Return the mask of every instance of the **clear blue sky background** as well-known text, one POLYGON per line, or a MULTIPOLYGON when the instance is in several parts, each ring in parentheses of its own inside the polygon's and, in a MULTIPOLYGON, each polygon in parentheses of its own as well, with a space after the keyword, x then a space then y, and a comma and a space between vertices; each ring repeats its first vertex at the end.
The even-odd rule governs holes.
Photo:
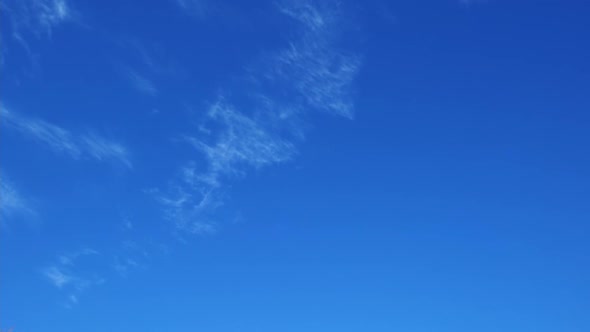
POLYGON ((545 331, 590 332, 590 2, 581 0, 513 1, 502 0, 364 1, 360 2, 160 0, 141 1, 7 0, 1 2, 0 137, 0 329, 15 327, 15 332, 170 331, 450 331, 545 331))

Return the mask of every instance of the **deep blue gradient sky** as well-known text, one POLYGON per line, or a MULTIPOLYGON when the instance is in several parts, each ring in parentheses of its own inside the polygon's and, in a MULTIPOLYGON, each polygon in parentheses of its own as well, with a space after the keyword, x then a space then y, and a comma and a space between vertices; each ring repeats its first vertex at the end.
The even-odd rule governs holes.
POLYGON ((0 6, 0 329, 14 328, 14 332, 145 331, 445 331, 590 332, 590 4, 586 1, 425 0, 417 1, 247 1, 171 0, 114 1, 66 0, 4 0, 0 6))

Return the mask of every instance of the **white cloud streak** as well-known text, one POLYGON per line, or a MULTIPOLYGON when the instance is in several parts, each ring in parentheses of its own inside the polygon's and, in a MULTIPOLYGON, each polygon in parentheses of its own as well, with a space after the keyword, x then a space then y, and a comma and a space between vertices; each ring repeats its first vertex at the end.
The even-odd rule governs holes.
POLYGON ((208 144, 189 136, 188 140, 199 150, 205 154, 210 170, 200 179, 215 186, 219 181, 219 177, 226 175, 237 175, 243 166, 257 168, 272 164, 278 163, 288 160, 295 153, 293 144, 275 135, 255 119, 237 111, 233 106, 222 99, 213 104, 209 109, 208 117, 222 125, 220 134, 215 142, 208 144))
POLYGON ((100 161, 117 160, 129 168, 131 169, 132 165, 129 159, 127 150, 125 147, 118 143, 107 140, 99 136, 92 134, 87 134, 80 137, 81 145, 87 153, 95 159, 100 161))
POLYGON ((39 0, 34 1, 34 2, 37 19, 39 23, 49 29, 53 27, 66 21, 71 18, 71 12, 70 8, 68 4, 65 0, 47 0, 45 1, 39 0))
POLYGON ((92 133, 87 133, 78 135, 58 126, 40 119, 27 117, 13 111, 8 110, 2 105, 0 105, 0 113, 1 125, 11 128, 23 135, 45 145, 52 150, 58 153, 66 154, 75 159, 88 158, 94 159, 100 161, 115 161, 121 163, 130 169, 132 167, 127 150, 124 146, 119 143, 113 142, 92 133))
POLYGON ((221 97, 209 107, 199 133, 184 137, 203 157, 202 163, 193 161, 183 168, 180 177, 171 185, 172 189, 165 194, 157 192, 158 200, 166 207, 166 216, 172 221, 177 230, 200 234, 213 232, 218 228, 214 212, 224 204, 228 181, 243 176, 249 170, 279 164, 289 160, 297 153, 296 142, 303 137, 302 118, 312 111, 319 111, 348 118, 353 118, 352 84, 361 64, 359 56, 345 53, 336 47, 341 28, 345 22, 341 18, 340 7, 334 2, 286 1, 279 4, 279 11, 296 22, 300 36, 288 42, 288 47, 273 53, 252 67, 250 80, 255 83, 247 88, 248 107, 237 107, 240 103, 221 97))
POLYGON ((3 173, 0 177, 0 225, 4 225, 5 221, 6 220, 15 216, 20 215, 30 215, 34 214, 28 203, 15 188, 11 182, 10 182, 3 173))
POLYGON ((130 271, 130 270, 140 268, 141 266, 137 261, 131 258, 127 257, 120 257, 116 256, 114 260, 113 266, 112 266, 115 271, 122 277, 126 277, 130 271))
POLYGON ((57 257, 56 262, 44 268, 41 272, 45 279, 60 291, 66 292, 67 296, 66 298, 68 307, 77 304, 80 296, 86 289, 104 283, 104 279, 80 268, 80 260, 87 259, 93 256, 98 258, 101 254, 94 249, 86 248, 75 252, 61 255, 57 257))
POLYGON ((144 76, 141 75, 134 70, 128 69, 126 72, 126 77, 135 89, 136 89, 140 92, 150 96, 155 96, 158 94, 158 90, 153 82, 144 76))
POLYGON ((302 110, 318 110, 345 117, 352 118, 354 114, 354 107, 352 99, 352 83, 358 72, 361 62, 359 55, 346 53, 334 46, 338 41, 340 29, 345 24, 341 16, 341 9, 335 2, 293 1, 282 2, 279 7, 282 13, 293 19, 300 24, 302 32, 300 38, 291 42, 288 48, 280 52, 272 59, 270 71, 265 77, 270 80, 271 84, 278 84, 291 94, 291 98, 302 101, 302 110))
POLYGON ((75 15, 68 1, 64 0, 18 0, 20 1, 3 2, 0 8, 2 12, 8 15, 7 17, 10 23, 11 33, 12 37, 22 44, 28 49, 25 35, 31 34, 37 37, 46 36, 51 37, 52 31, 57 27, 69 21, 72 21, 75 15))
POLYGON ((121 75, 129 84, 133 88, 139 92, 148 96, 154 97, 160 94, 160 90, 157 84, 160 79, 176 77, 186 75, 186 72, 180 69, 175 62, 161 45, 153 42, 149 43, 143 42, 135 38, 122 37, 118 43, 126 53, 129 53, 129 58, 121 62, 117 69, 119 70, 121 75))
POLYGON ((219 135, 209 143, 204 139, 188 135, 185 139, 204 155, 205 161, 208 169, 199 173, 193 162, 183 168, 181 179, 177 182, 173 194, 166 196, 159 196, 159 201, 165 206, 168 219, 174 222, 176 229, 195 234, 203 234, 216 232, 217 224, 214 217, 215 210, 223 205, 224 191, 224 183, 233 178, 243 176, 248 169, 256 169, 284 162, 290 159, 296 152, 294 144, 281 138, 266 127, 259 121, 240 112, 222 97, 209 107, 207 118, 219 127, 219 135))
POLYGON ((86 248, 79 251, 67 254, 63 254, 58 257, 58 261, 61 265, 65 266, 72 265, 79 258, 90 255, 99 255, 99 252, 93 249, 87 248, 86 248))
POLYGON ((74 281, 74 277, 70 275, 63 271, 60 267, 56 266, 52 266, 45 269, 44 274, 47 279, 56 287, 60 289, 74 281))
MULTIPOLYGON (((15 0, 11 1, 0 1, 0 19, 2 22, 2 29, 0 29, 0 38, 2 39, 0 53, 0 69, 6 64, 10 64, 14 61, 12 57, 22 60, 23 54, 14 51, 18 45, 26 56, 29 61, 27 71, 36 69, 40 66, 39 59, 39 55, 35 46, 35 41, 45 38, 50 39, 53 37, 54 31, 59 29, 71 22, 79 22, 79 14, 70 5, 70 0, 15 0), (11 49, 8 53, 6 49, 11 49)), ((13 65, 11 66, 19 66, 19 64, 13 65)))
POLYGON ((125 277, 134 270, 145 269, 155 249, 162 250, 154 243, 139 243, 135 241, 125 240, 117 244, 111 242, 108 248, 99 251, 88 247, 78 250, 57 255, 51 262, 40 269, 41 276, 62 294, 66 307, 71 307, 77 304, 82 296, 87 291, 103 284, 114 276, 125 277))

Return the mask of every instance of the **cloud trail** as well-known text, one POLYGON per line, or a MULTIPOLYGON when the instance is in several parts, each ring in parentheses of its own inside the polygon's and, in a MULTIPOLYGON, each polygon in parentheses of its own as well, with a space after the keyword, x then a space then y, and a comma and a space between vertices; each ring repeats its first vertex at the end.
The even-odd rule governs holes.
POLYGON ((301 36, 296 40, 290 42, 288 48, 279 52, 271 60, 270 72, 264 76, 272 84, 281 86, 290 94, 293 99, 300 101, 302 110, 318 110, 345 117, 352 118, 354 114, 354 105, 352 99, 352 84, 362 63, 359 55, 345 52, 335 46, 339 40, 342 27, 345 23, 342 16, 342 9, 337 2, 291 1, 285 1, 278 6, 283 14, 300 24, 301 36))
POLYGON ((208 0, 175 0, 176 4, 186 13, 189 15, 196 17, 200 19, 204 18, 210 10, 211 5, 208 0))
POLYGON ((124 165, 130 169, 132 166, 127 149, 119 143, 108 140, 92 133, 74 134, 63 128, 40 119, 23 116, 0 105, 0 114, 1 120, 0 125, 12 129, 26 137, 34 140, 45 145, 55 152, 67 155, 75 159, 88 158, 94 159, 100 161, 115 161, 124 165))
POLYGON ((146 77, 141 75, 137 72, 133 70, 129 69, 125 73, 127 79, 132 85, 135 89, 144 94, 151 96, 155 96, 158 94, 158 90, 153 82, 146 77))
MULTIPOLYGON (((202 162, 191 161, 182 168, 181 175, 175 180, 168 191, 157 191, 157 198, 165 208, 167 218, 171 221, 177 230, 193 233, 209 233, 217 230, 218 222, 215 213, 225 202, 228 182, 245 175, 248 171, 282 163, 292 159, 297 153, 297 142, 305 136, 305 120, 314 110, 347 118, 353 118, 354 112, 352 85, 361 64, 360 55, 345 52, 338 47, 340 34, 345 23, 342 18, 342 8, 335 2, 285 1, 278 4, 279 13, 291 19, 298 31, 297 37, 289 41, 286 47, 271 53, 251 66, 249 81, 254 83, 245 88, 244 98, 237 100, 222 95, 209 106, 198 132, 186 136, 185 141, 191 144, 201 156, 202 162)), ((230 95, 242 95, 238 92, 230 95)))
POLYGON ((32 215, 34 212, 27 202, 3 173, 0 173, 0 226, 4 226, 7 219, 20 215, 32 215))
POLYGON ((20 0, 18 1, 3 1, 0 5, 0 14, 2 14, 2 19, 9 23, 6 28, 1 32, 4 38, 8 38, 4 33, 9 33, 9 36, 22 46, 29 55, 32 55, 31 49, 27 40, 32 36, 36 38, 44 37, 51 37, 53 30, 67 22, 73 21, 75 16, 74 11, 67 0, 20 0))
POLYGON ((78 303, 79 298, 83 292, 90 288, 104 283, 104 278, 79 266, 82 263, 88 263, 88 260, 93 257, 100 257, 101 255, 97 250, 86 248, 81 250, 65 254, 59 255, 54 263, 50 264, 41 270, 42 276, 57 289, 67 294, 65 306, 70 307, 78 303))

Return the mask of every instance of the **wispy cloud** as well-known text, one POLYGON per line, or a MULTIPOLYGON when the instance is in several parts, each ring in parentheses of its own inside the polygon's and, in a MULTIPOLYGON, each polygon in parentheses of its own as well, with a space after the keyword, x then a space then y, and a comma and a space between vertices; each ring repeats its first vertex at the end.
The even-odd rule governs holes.
POLYGON ((280 2, 279 8, 282 13, 299 23, 301 34, 299 38, 290 42, 288 48, 277 53, 271 58, 269 71, 263 78, 267 79, 274 85, 279 84, 293 99, 302 101, 301 110, 319 110, 350 118, 354 116, 354 107, 352 95, 352 83, 358 72, 361 62, 360 55, 349 52, 345 52, 337 47, 341 30, 345 23, 341 13, 342 9, 336 2, 293 1, 280 2))
POLYGON ((210 9, 210 4, 208 0, 174 0, 179 7, 186 13, 190 15, 194 16, 198 18, 204 18, 210 9))
POLYGON ((135 269, 141 267, 139 263, 135 260, 131 258, 127 257, 120 257, 118 256, 114 258, 113 268, 120 276, 125 277, 127 276, 130 270, 135 269))
POLYGON ((0 173, 0 226, 4 225, 5 221, 6 220, 19 215, 32 215, 34 213, 30 205, 21 195, 3 173, 0 173))
POLYGON ((94 134, 86 134, 80 137, 81 145, 87 153, 95 159, 100 161, 117 160, 130 168, 133 167, 129 159, 127 149, 119 143, 107 140, 94 134))
POLYGON ((243 176, 248 169, 256 169, 289 160, 296 152, 294 144, 282 138, 257 119, 246 115, 227 102, 223 97, 210 106, 207 115, 208 120, 214 122, 218 133, 214 138, 189 136, 185 138, 193 147, 203 154, 207 168, 200 173, 194 163, 190 163, 182 169, 181 178, 176 182, 174 192, 166 196, 159 196, 160 202, 165 205, 167 217, 174 222, 177 229, 196 234, 211 233, 216 231, 216 223, 214 215, 215 210, 223 205, 224 191, 224 183, 231 179, 243 176))
POLYGON ((60 265, 66 266, 73 265, 75 261, 79 258, 86 256, 93 255, 99 255, 99 252, 93 249, 89 248, 84 248, 84 249, 74 252, 66 254, 59 255, 58 257, 58 261, 60 265))
POLYGON ((221 99, 210 106, 207 117, 222 126, 219 135, 214 142, 208 143, 189 136, 188 141, 205 155, 209 166, 207 173, 197 179, 215 186, 218 184, 221 176, 237 175, 243 167, 252 167, 257 168, 287 160, 295 153, 293 144, 280 138, 272 132, 256 119, 238 111, 225 100, 221 99))
POLYGON ((216 208, 222 205, 222 198, 215 196, 221 194, 214 188, 208 188, 205 186, 202 188, 197 188, 192 184, 181 181, 172 185, 172 189, 164 192, 160 191, 155 191, 156 198, 160 204, 164 207, 165 211, 164 215, 167 220, 173 223, 175 230, 192 234, 209 234, 217 232, 217 226, 213 214, 216 208))
POLYGON ((75 280, 75 278, 63 271, 61 267, 55 266, 51 266, 44 270, 44 274, 47 279, 56 287, 60 289, 69 284, 75 280))
POLYGON ((45 26, 48 30, 59 24, 63 23, 71 18, 71 10, 68 3, 64 0, 37 0, 33 2, 34 6, 35 14, 40 25, 45 26))
POLYGON ((121 244, 117 252, 113 257, 111 267, 120 276, 125 277, 133 270, 146 268, 146 264, 153 254, 153 246, 148 243, 142 243, 132 240, 124 240, 121 244))
POLYGON ((86 158, 90 158, 101 161, 105 161, 110 160, 119 162, 130 168, 132 167, 127 150, 124 146, 119 143, 113 142, 92 133, 74 134, 63 128, 43 120, 37 118, 27 117, 13 111, 9 110, 0 104, 0 115, 2 119, 1 125, 5 126, 14 130, 29 138, 36 140, 56 152, 68 155, 75 159, 86 158))
POLYGON ((70 307, 78 303, 81 296, 89 290, 101 285, 115 277, 125 277, 134 270, 147 268, 150 259, 154 253, 161 253, 161 248, 153 242, 140 242, 129 240, 125 240, 117 243, 110 243, 109 247, 99 251, 89 247, 56 255, 52 261, 40 269, 41 276, 61 294, 66 306, 70 307))
POLYGON ((8 22, 7 28, 3 34, 8 32, 12 38, 22 45, 31 56, 31 49, 27 40, 31 36, 38 38, 43 37, 51 37, 53 30, 64 23, 74 20, 75 12, 67 0, 21 0, 12 2, 3 1, 0 5, 0 11, 4 17, 1 18, 8 22))
POLYGON ((73 11, 67 0, 21 0, 8 3, 3 1, 2 9, 12 18, 13 27, 18 31, 22 28, 26 29, 33 33, 37 34, 42 33, 51 34, 52 29, 61 24, 65 23, 73 18, 73 11))
POLYGON ((160 94, 160 88, 157 83, 163 79, 177 78, 181 76, 187 75, 187 71, 181 69, 176 62, 173 56, 158 42, 141 40, 137 38, 124 36, 116 39, 116 44, 120 49, 122 55, 117 62, 117 69, 125 81, 127 81, 132 88, 143 94, 154 97, 160 94))
POLYGON ((89 248, 86 248, 75 252, 59 255, 54 263, 42 269, 41 273, 47 281, 59 290, 66 293, 66 306, 71 306, 77 304, 80 296, 84 291, 91 287, 104 283, 104 279, 94 273, 94 270, 89 271, 80 267, 80 261, 92 257, 100 257, 100 252, 89 248))
POLYGON ((215 213, 224 202, 229 181, 243 176, 250 170, 278 164, 288 161, 297 153, 296 144, 304 135, 304 117, 312 111, 320 111, 348 118, 353 118, 352 84, 361 64, 360 56, 345 52, 337 47, 342 28, 345 24, 341 16, 341 8, 336 2, 285 1, 278 4, 279 12, 291 19, 296 25, 298 36, 288 42, 288 47, 271 53, 250 67, 250 82, 255 82, 245 87, 245 97, 234 103, 229 97, 221 97, 209 106, 198 132, 184 137, 202 156, 201 162, 192 161, 182 168, 181 174, 173 183, 170 190, 164 193, 157 191, 158 200, 165 206, 168 219, 172 220, 177 230, 193 233, 208 233, 217 230, 215 213))
POLYGON ((130 69, 126 69, 125 75, 128 80, 134 88, 138 90, 138 91, 147 95, 154 96, 158 94, 158 90, 155 85, 151 80, 135 71, 130 69))
POLYGON ((459 4, 460 3, 466 6, 470 6, 476 4, 486 3, 489 1, 487 0, 459 0, 459 4))

